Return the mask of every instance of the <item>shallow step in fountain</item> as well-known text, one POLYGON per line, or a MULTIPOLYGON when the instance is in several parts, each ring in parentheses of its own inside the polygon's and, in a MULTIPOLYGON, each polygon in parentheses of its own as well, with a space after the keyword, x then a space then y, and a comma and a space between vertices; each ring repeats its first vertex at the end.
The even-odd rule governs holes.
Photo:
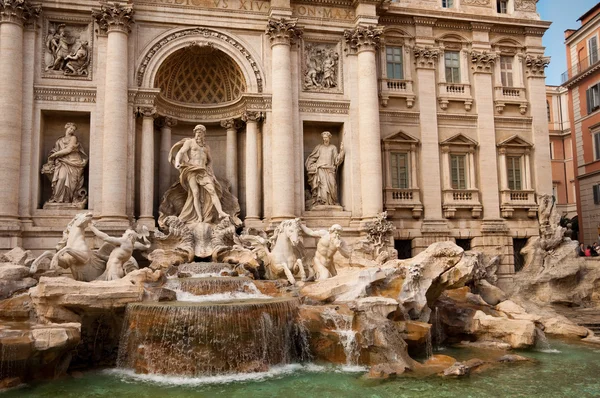
POLYGON ((254 293, 258 293, 258 291, 250 279, 241 277, 209 277, 205 278, 181 278, 177 281, 179 290, 196 295, 208 295, 233 292, 254 293))
POLYGON ((230 264, 223 263, 203 262, 195 262, 179 265, 177 272, 179 274, 202 275, 209 276, 219 276, 223 274, 228 275, 232 272, 233 268, 230 264))
POLYGON ((272 299, 235 300, 227 302, 184 302, 138 303, 128 305, 119 351, 118 367, 134 369, 138 373, 194 376, 244 372, 266 371, 270 366, 291 363, 305 357, 308 349, 295 322, 298 310, 299 300, 291 298, 270 298, 272 299))

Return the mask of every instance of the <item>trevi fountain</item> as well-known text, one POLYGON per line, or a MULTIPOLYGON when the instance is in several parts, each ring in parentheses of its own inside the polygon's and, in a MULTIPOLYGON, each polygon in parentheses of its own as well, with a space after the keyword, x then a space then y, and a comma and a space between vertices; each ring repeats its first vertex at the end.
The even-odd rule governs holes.
POLYGON ((543 71, 548 62, 538 44, 547 25, 535 13, 535 1, 517 1, 507 22, 518 25, 529 42, 523 47, 494 35, 512 34, 489 1, 467 1, 449 18, 429 2, 325 1, 318 2, 260 1, 131 1, 125 2, 0 0, 0 103, 5 104, 0 124, 23 132, 23 148, 1 130, 0 197, 0 271, 0 396, 7 397, 590 397, 600 396, 600 339, 593 334, 600 324, 589 321, 599 303, 600 269, 597 260, 576 257, 578 243, 565 234, 543 168, 529 167, 548 161, 546 151, 531 151, 533 144, 548 147, 544 105, 523 99, 484 103, 500 53, 510 55, 521 68, 519 78, 533 96, 543 91, 543 71), (456 54, 457 64, 467 69, 458 87, 458 95, 440 98, 438 142, 435 90, 436 65, 443 52, 456 54), (395 83, 390 74, 379 91, 375 55, 382 47, 385 26, 407 26, 405 30, 386 30, 389 60, 407 73, 395 83), (506 175, 495 173, 508 152, 527 162, 519 195, 507 196, 506 175), (449 163, 441 167, 440 159, 456 159, 469 174, 467 186, 449 188, 449 163), (399 259, 395 240, 416 233, 410 257, 399 259), (515 273, 512 255, 514 237, 528 240, 521 251, 524 267, 515 273), (483 20, 463 29, 458 21, 459 11, 483 20), (461 229, 473 234, 473 247, 460 247, 461 229), (523 117, 527 127, 510 136, 506 132, 523 117), (473 33, 472 41, 447 33, 448 29, 473 33), (395 162, 382 183, 382 160, 395 162), (447 126, 449 120, 468 125, 462 133, 447 126), (154 148, 154 120, 160 130, 160 148, 154 148), (11 41, 24 38, 25 48, 15 49, 11 41), (469 78, 485 93, 470 92, 469 78), (480 117, 469 115, 474 98, 480 117), (223 14, 236 23, 218 25, 223 14), (20 89, 36 80, 34 92, 20 89), (416 15, 421 2, 428 17, 416 15), (306 36, 295 23, 306 21, 306 36))

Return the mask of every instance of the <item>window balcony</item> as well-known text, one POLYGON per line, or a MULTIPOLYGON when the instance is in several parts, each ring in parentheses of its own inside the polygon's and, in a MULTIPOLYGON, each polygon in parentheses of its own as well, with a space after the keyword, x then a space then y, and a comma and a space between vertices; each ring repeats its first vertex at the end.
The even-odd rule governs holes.
POLYGON ((416 97, 413 90, 413 84, 412 80, 404 80, 381 78, 380 81, 380 92, 381 102, 384 107, 387 106, 389 98, 393 97, 398 98, 406 98, 407 108, 412 108, 416 97))
POLYGON ((597 50, 589 56, 583 59, 577 63, 571 68, 564 72, 561 76, 562 84, 563 84, 572 79, 576 78, 576 77, 592 68, 600 68, 600 51, 597 50))
POLYGON ((471 93, 471 88, 470 84, 458 83, 448 83, 442 82, 438 84, 438 99, 441 109, 446 110, 448 107, 450 101, 464 102, 465 111, 470 111, 473 103, 473 99, 471 93))
POLYGON ((456 216, 456 212, 460 209, 464 209, 471 210, 471 214, 473 218, 480 218, 482 213, 482 206, 480 200, 479 189, 449 189, 443 191, 443 206, 442 206, 445 218, 453 218, 456 216))
POLYGON ((521 114, 524 115, 527 113, 528 106, 528 102, 526 96, 526 91, 524 88, 514 87, 510 87, 496 86, 494 92, 494 99, 496 110, 499 114, 503 113, 504 109, 507 104, 511 104, 518 105, 521 114))
POLYGON ((420 198, 420 192, 418 188, 399 189, 395 188, 386 188, 384 191, 384 205, 386 210, 407 209, 411 209, 413 218, 417 219, 422 216, 423 208, 420 198))
POLYGON ((535 190, 501 190, 501 207, 502 217, 508 218, 512 217, 515 209, 523 209, 528 211, 528 217, 535 218, 537 215, 538 206, 535 200, 535 190))

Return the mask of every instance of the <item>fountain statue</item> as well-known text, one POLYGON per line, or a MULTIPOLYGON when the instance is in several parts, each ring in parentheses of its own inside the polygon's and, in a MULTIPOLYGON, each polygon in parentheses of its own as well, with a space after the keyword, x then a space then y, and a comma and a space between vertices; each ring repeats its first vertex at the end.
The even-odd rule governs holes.
POLYGON ((324 280, 337 275, 337 273, 333 259, 335 253, 339 251, 345 258, 350 258, 350 250, 346 243, 341 239, 340 234, 343 229, 340 225, 336 224, 332 225, 328 230, 322 230, 314 231, 301 224, 302 231, 307 235, 312 237, 319 238, 317 245, 316 251, 312 266, 314 270, 316 280, 324 280))

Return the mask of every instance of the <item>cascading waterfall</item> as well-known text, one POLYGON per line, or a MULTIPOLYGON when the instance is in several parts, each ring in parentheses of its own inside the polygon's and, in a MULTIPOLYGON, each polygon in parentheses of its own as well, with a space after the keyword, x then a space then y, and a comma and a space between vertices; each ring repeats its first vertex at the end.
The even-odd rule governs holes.
POLYGON ((535 344, 536 350, 546 353, 560 353, 560 351, 552 348, 544 332, 538 327, 535 328, 535 333, 536 337, 535 344))
POLYGON ((270 299, 271 297, 261 293, 254 283, 250 279, 238 277, 208 277, 204 278, 188 278, 172 279, 168 281, 165 287, 176 292, 178 301, 190 302, 223 301, 241 299, 270 299))
POLYGON ((432 336, 431 329, 429 329, 426 336, 426 353, 427 359, 429 359, 433 357, 433 353, 432 336))
POLYGON ((441 323, 439 312, 439 308, 436 306, 434 310, 434 321, 433 325, 435 334, 434 337, 434 347, 435 351, 443 351, 442 343, 444 339, 442 326, 441 323))
POLYGON ((360 353, 356 337, 356 331, 354 331, 352 327, 353 315, 339 314, 334 308, 326 308, 322 313, 323 317, 334 323, 335 331, 344 350, 346 358, 346 365, 351 366, 357 366, 360 353))
POLYGON ((279 299, 204 303, 183 302, 137 303, 128 305, 119 349, 118 366, 124 368, 132 368, 139 373, 148 373, 192 376, 221 374, 239 372, 265 371, 270 365, 288 364, 307 355, 297 350, 303 344, 297 344, 298 332, 295 322, 299 303, 297 299, 279 299))

